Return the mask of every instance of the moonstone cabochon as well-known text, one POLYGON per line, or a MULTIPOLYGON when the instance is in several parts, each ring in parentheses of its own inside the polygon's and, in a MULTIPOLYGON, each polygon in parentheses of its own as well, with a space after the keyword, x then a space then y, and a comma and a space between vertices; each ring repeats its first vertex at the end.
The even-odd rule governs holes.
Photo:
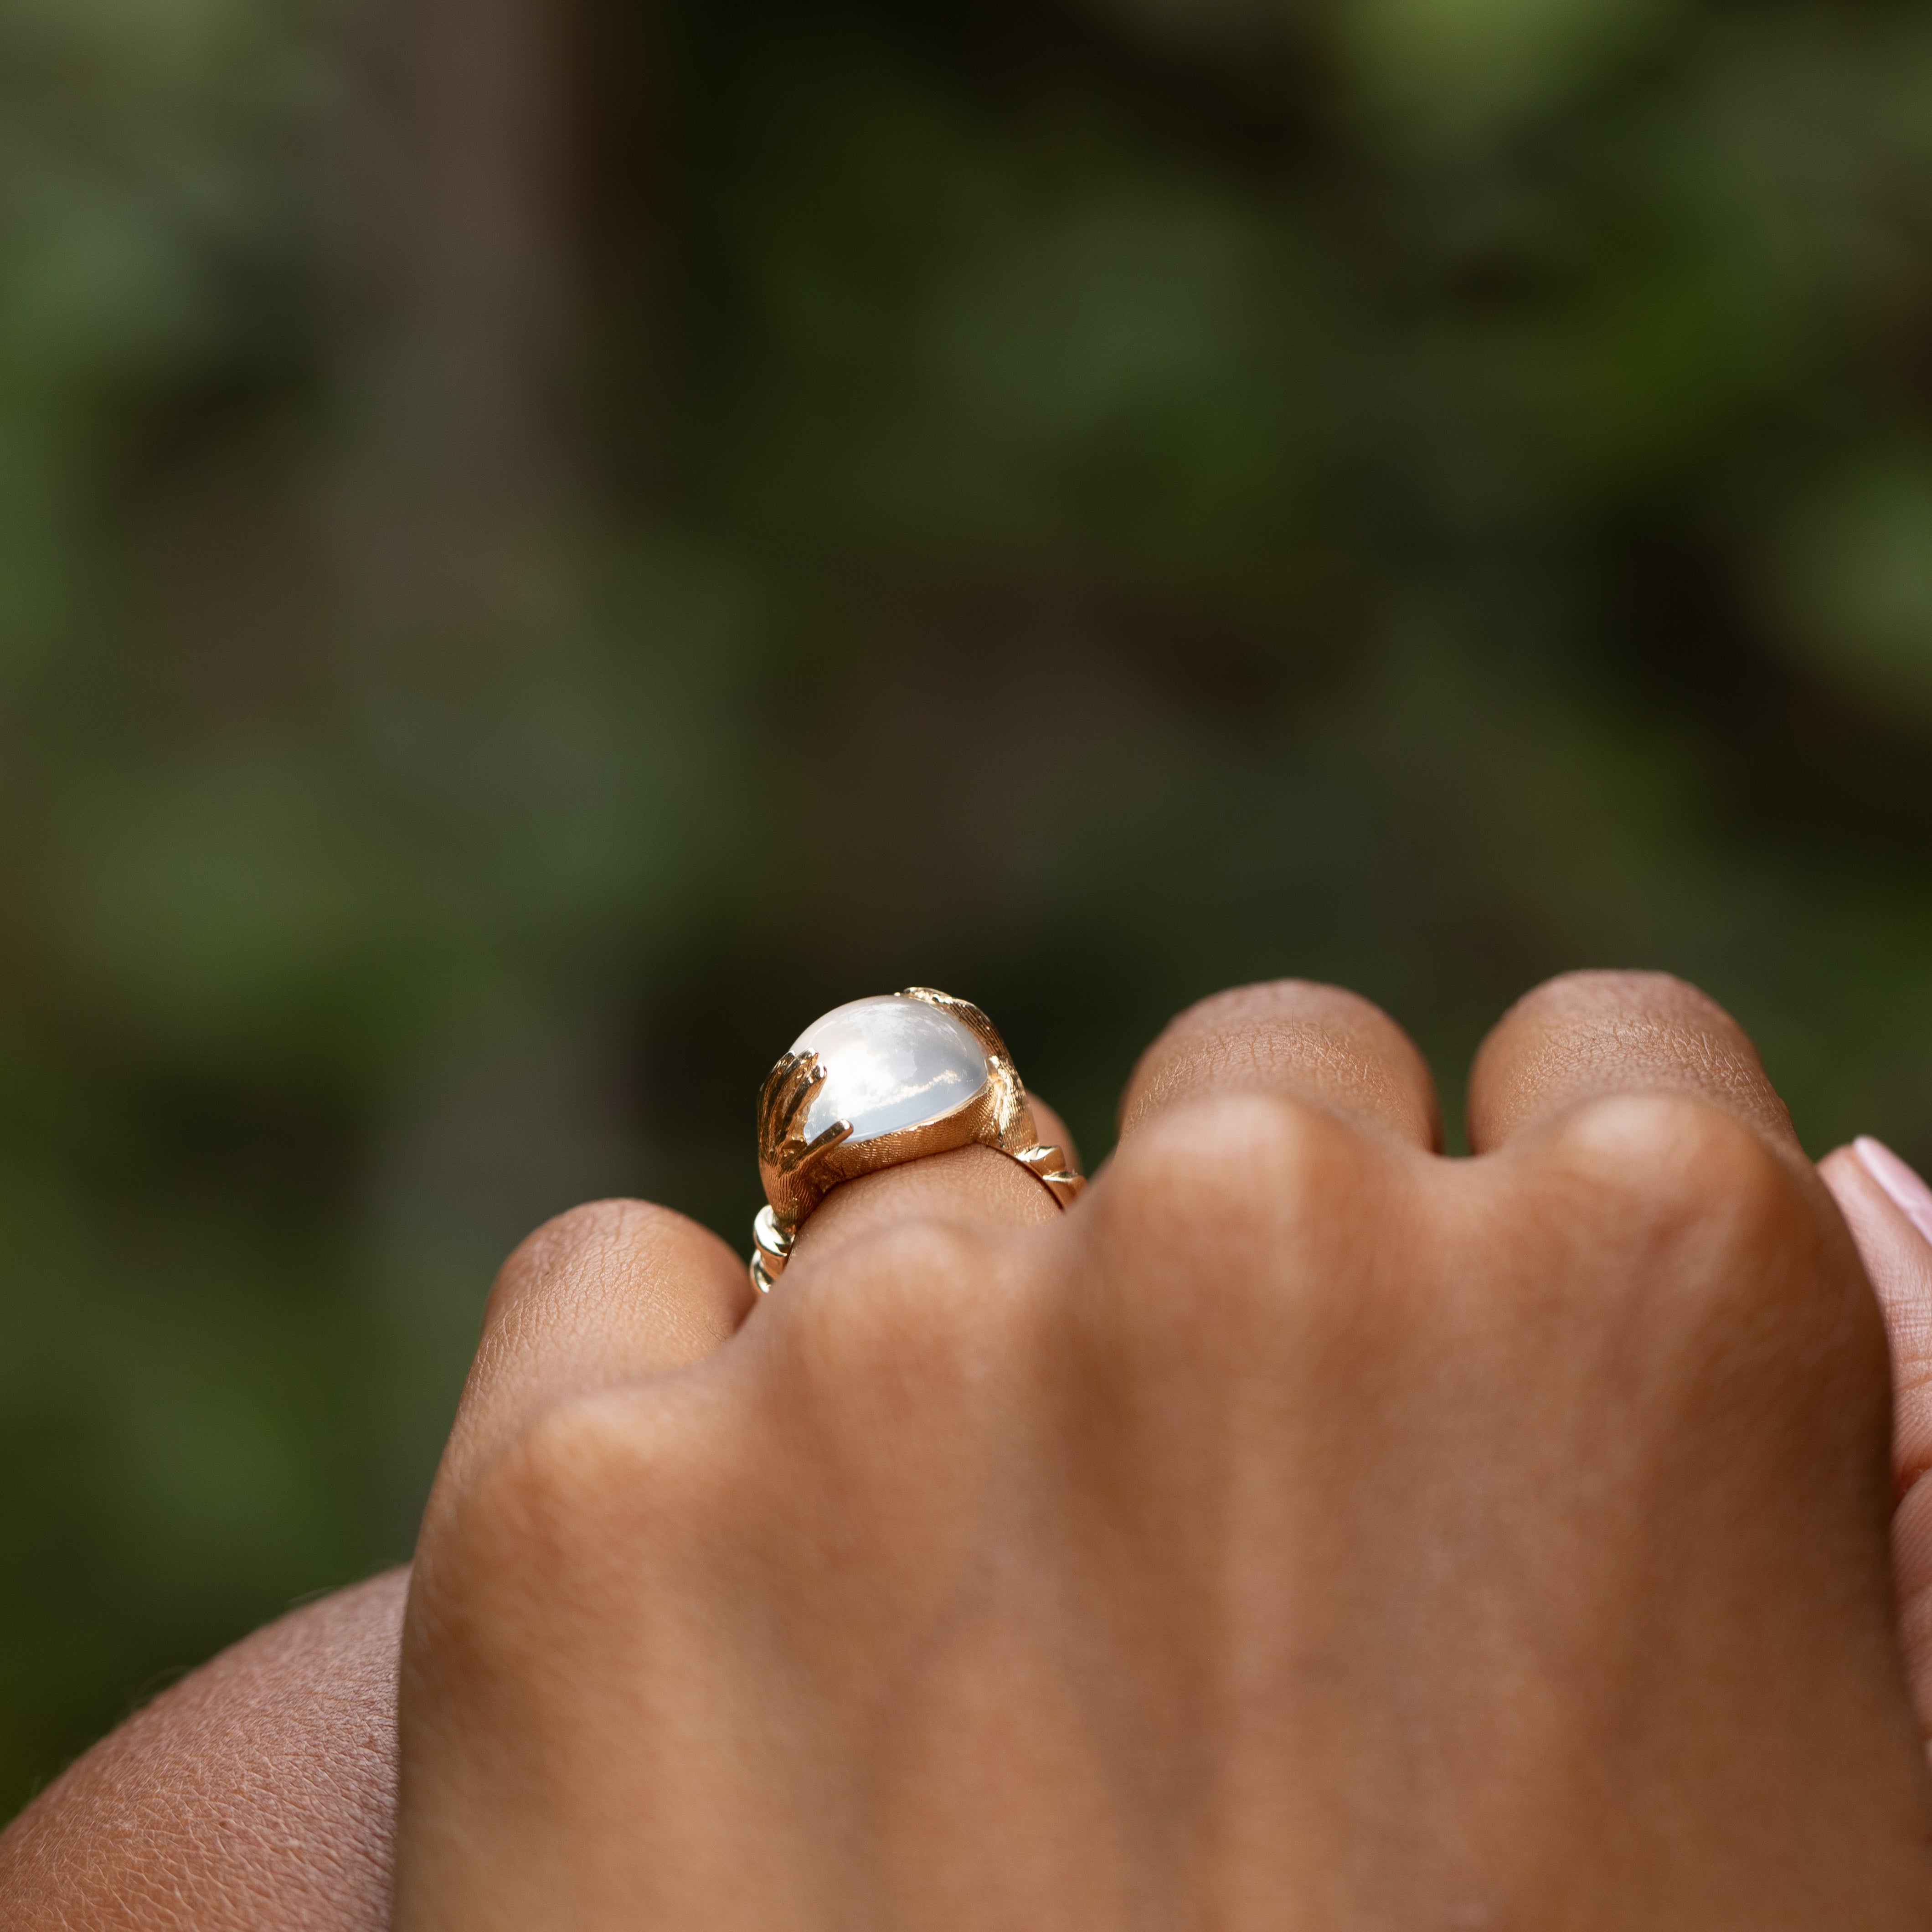
POLYGON ((866 998, 837 1007, 813 1022, 792 1046, 793 1054, 816 1053, 827 1076, 808 1107, 802 1130, 808 1141, 842 1118, 852 1122, 852 1142, 864 1141, 947 1114, 974 1099, 988 1083, 986 1052, 971 1031, 952 1013, 922 1000, 896 994, 866 998))

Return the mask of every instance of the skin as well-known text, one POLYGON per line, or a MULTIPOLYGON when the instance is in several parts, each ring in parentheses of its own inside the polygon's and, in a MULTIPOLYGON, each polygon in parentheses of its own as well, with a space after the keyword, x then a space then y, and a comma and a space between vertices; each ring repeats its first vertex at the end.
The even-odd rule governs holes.
POLYGON ((377 1928, 403 1929, 638 1926, 1905 1927, 1932 1912, 1932 1250, 1850 1154, 1810 1167, 1747 1040, 1701 994, 1657 975, 1580 975, 1539 988, 1501 1022, 1472 1075, 1469 1162, 1443 1161, 1426 1071, 1398 1028, 1353 995, 1292 982, 1222 996, 1181 1016, 1136 1070, 1116 1157, 1068 1216, 1012 1162, 974 1148, 848 1184, 808 1222, 780 1289, 749 1318, 741 1258, 680 1217, 635 1203, 600 1203, 541 1229, 506 1265, 424 1526, 401 1637, 400 1807, 392 1710, 400 1578, 296 1613, 175 1688, 67 1773, 0 1840, 0 1903, 19 1927, 377 1928))
POLYGON ((156 1699, 71 1767, 0 1836, 0 1923, 25 1932, 362 1932, 388 1923, 395 1803, 395 1668, 408 1576, 398 1570, 297 1611, 247 1639, 156 1699))

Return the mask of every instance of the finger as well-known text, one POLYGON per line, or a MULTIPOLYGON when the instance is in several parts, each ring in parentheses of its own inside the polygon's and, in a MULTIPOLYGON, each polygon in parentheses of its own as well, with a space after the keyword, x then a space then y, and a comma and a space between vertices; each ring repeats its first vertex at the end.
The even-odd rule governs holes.
POLYGON ((1284 980, 1232 990, 1203 1000, 1174 1019, 1142 1056, 1123 1097, 1120 1131, 1126 1138, 1157 1114, 1183 1101, 1217 1094, 1259 1091, 1292 1098, 1364 1125, 1394 1132, 1417 1147, 1439 1151, 1442 1136, 1435 1088, 1426 1061, 1403 1030, 1372 1003, 1342 989, 1303 981, 1284 980))
POLYGON ((549 1222, 522 1242, 500 1270, 486 1309, 482 1336, 437 1480, 439 1495, 461 1487, 474 1469, 535 1414, 558 1400, 682 1366, 706 1356, 736 1330, 754 1298, 743 1259, 708 1230, 669 1210, 631 1200, 608 1200, 578 1208, 549 1222))
POLYGON ((1818 1170, 1839 1204, 1885 1313, 1892 1355, 1894 1388, 1894 1472, 1898 1502, 1893 1522, 1894 1565, 1901 1638, 1923 1734, 1932 1738, 1932 1482, 1926 1479, 1932 1468, 1932 1192, 1915 1172, 1877 1142, 1862 1139, 1827 1156, 1818 1170))
POLYGON ((1592 1098, 1648 1093, 1682 1095, 1712 1102, 1753 1126, 1782 1153, 1802 1159, 1788 1113, 1766 1076, 1750 1040, 1728 1014, 1698 989, 1668 974, 1646 972, 1585 972, 1553 979, 1517 1001, 1484 1042, 1472 1072, 1466 1114, 1472 1152, 1484 1152, 1592 1098))

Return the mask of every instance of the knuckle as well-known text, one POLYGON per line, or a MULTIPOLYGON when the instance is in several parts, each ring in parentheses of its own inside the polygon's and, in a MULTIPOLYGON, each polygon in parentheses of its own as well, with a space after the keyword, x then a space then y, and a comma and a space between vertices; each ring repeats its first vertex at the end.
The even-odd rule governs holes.
POLYGON ((1727 1108, 1696 1095, 1667 1092, 1637 1093, 1596 1097, 1575 1108, 1559 1130, 1558 1142, 1607 1178, 1622 1178, 1638 1197, 1673 1215, 1683 1215, 1742 1195, 1754 1200, 1790 1170, 1760 1133, 1727 1108))
POLYGON ((1600 1235, 1646 1280, 1679 1302, 1700 1299, 1728 1309, 1742 1296, 1760 1301, 1783 1283, 1802 1281, 1805 1270, 1791 1264, 1816 1256, 1817 1216, 1796 1164, 1729 1109, 1697 1096, 1661 1094, 1624 1095, 1592 1101, 1576 1109, 1559 1129, 1556 1143, 1565 1166, 1583 1179, 1596 1205, 1592 1217, 1600 1235))
POLYGON ((1120 1150, 1099 1207, 1099 1262, 1121 1316, 1156 1352, 1249 1346, 1258 1335, 1299 1334, 1359 1305, 1373 1272, 1360 1265, 1370 1247, 1360 1238, 1361 1203, 1378 1188, 1389 1150, 1321 1108, 1285 1096, 1240 1092, 1186 1104, 1151 1122, 1120 1150))
POLYGON ((1204 1224, 1228 1236, 1268 1240, 1312 1213, 1324 1183, 1360 1144, 1355 1130, 1321 1108, 1286 1096, 1244 1091, 1222 1094, 1176 1106, 1149 1123, 1116 1153, 1108 1198, 1136 1223, 1136 1234, 1194 1237, 1204 1224))
POLYGON ((559 1619, 595 1613, 618 1592, 630 1592, 638 1567, 650 1563, 666 1534, 706 1509, 702 1442, 662 1400, 619 1390, 568 1398, 537 1415, 482 1468, 437 1519, 424 1550, 433 1593, 472 1649, 517 1651, 530 1641, 552 1642, 559 1619))
POLYGON ((1740 1443, 1776 1430, 1812 1453, 1865 1454, 1886 1435, 1889 1382, 1883 1323, 1850 1242, 1807 1167, 1730 1112, 1706 1100, 1653 1094, 1588 1102, 1560 1125, 1556 1144, 1568 1156, 1552 1207, 1566 1232, 1550 1254, 1562 1258, 1536 1296, 1554 1291, 1581 1359, 1599 1372, 1612 1362, 1618 1385, 1637 1389, 1703 1440, 1740 1443))
POLYGON ((916 1410, 957 1390, 975 1373, 975 1364, 1000 1347, 1012 1303, 1012 1271, 999 1245, 958 1224, 921 1217, 872 1231, 839 1249, 832 1263, 796 1280, 788 1272, 785 1300, 773 1307, 786 1370, 796 1382, 847 1412, 916 1410))
POLYGON ((1030 1289, 1042 1277, 1015 1244, 941 1222, 912 1220, 856 1238, 797 1285, 788 1270, 784 1297, 759 1312, 752 1360, 758 1404, 790 1494, 811 1500, 806 1514, 836 1509, 848 1550, 866 1552, 891 1569, 940 1546, 978 1515, 988 1472, 1011 1453, 1015 1393, 1028 1384, 1026 1341, 1040 1301, 1030 1289))

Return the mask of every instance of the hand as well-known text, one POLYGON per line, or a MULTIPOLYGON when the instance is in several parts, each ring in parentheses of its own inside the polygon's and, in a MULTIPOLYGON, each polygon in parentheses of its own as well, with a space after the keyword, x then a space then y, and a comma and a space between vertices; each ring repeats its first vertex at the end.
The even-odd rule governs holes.
POLYGON ((806 1224, 780 1288, 724 1346, 747 1300, 739 1258, 674 1216, 616 1207, 565 1223, 506 1276, 423 1532, 404 1641, 399 1928, 1106 1925, 1920 1927, 1932 1906, 1932 1798, 1892 1619, 1886 1338, 1852 1244, 1741 1034, 1700 995, 1651 977, 1588 977, 1544 988, 1504 1020, 1474 1070, 1470 1163, 1439 1161, 1426 1075, 1396 1028, 1351 997, 1294 986, 1228 996, 1184 1016, 1142 1063, 1109 1168, 1064 1218, 1015 1164, 976 1148, 846 1184, 806 1224))
MULTIPOLYGON (((0 1917, 26 1932, 78 1925, 244 1932, 375 1932, 386 1924, 393 1800, 393 1670, 403 1579, 399 1574, 294 1614, 169 1691, 60 1778, 0 1839, 0 1917)), ((700 1359, 732 1332, 747 1305, 736 1262, 676 1217, 632 1204, 604 1204, 562 1217, 528 1241, 504 1269, 464 1422, 472 1452, 453 1445, 445 1498, 485 1454, 473 1425, 490 1412, 510 1435, 556 1390, 582 1389, 700 1359), (624 1358, 602 1354, 599 1324, 610 1324, 624 1358), (562 1354, 573 1330, 579 1347, 574 1366, 562 1354)), ((1219 1002, 1182 1021, 1142 1067, 1130 1103, 1136 1132, 1168 1102, 1252 1086, 1370 1120, 1395 1118, 1412 1142, 1426 1126, 1402 1097, 1426 1093, 1408 1074, 1349 1094, 1350 1078, 1388 1063, 1379 1050, 1398 1037, 1343 998, 1303 990, 1243 997, 1262 1004, 1242 1020, 1219 1002)), ((1932 1247, 1861 1160, 1844 1149, 1822 1163, 1891 1320, 1897 1390, 1894 1532, 1905 1645, 1924 1729, 1932 1732, 1932 1247)), ((1478 1145, 1510 1138, 1498 1096, 1537 1089, 1511 1074, 1510 1041, 1568 1046, 1567 1064, 1610 1038, 1596 1078, 1569 1082, 1574 1095, 1619 1084, 1684 1091, 1684 1054, 1706 1066, 1690 1088, 1724 1095, 1780 1131, 1748 1052, 1726 1022, 1666 982, 1596 982, 1596 1020, 1576 1014, 1578 985, 1546 989, 1512 1018, 1484 1058, 1474 1094, 1478 1145)), ((836 1209, 856 1238, 868 1198, 882 1224, 931 1209, 954 1220, 1029 1211, 994 1156, 970 1176, 957 1160, 944 1187, 908 1169, 841 1191, 810 1226, 822 1257, 836 1252, 836 1209)), ((1852 1887, 1819 1919, 1801 1893, 1769 1913, 1765 1924, 1876 1922, 1852 1887)), ((706 1829, 755 1852, 764 1827, 736 1792, 706 1829)), ((1612 1820, 1622 1784, 1608 1756, 1600 1783, 1602 1817, 1612 1820)), ((1594 1898, 1574 1888, 1550 1922, 1574 1924, 1594 1898)), ((1558 1109, 1566 1085, 1560 1077, 1544 1090, 1558 1109)), ((1417 1810, 1400 1795, 1390 1809, 1400 1822, 1417 1810)))

